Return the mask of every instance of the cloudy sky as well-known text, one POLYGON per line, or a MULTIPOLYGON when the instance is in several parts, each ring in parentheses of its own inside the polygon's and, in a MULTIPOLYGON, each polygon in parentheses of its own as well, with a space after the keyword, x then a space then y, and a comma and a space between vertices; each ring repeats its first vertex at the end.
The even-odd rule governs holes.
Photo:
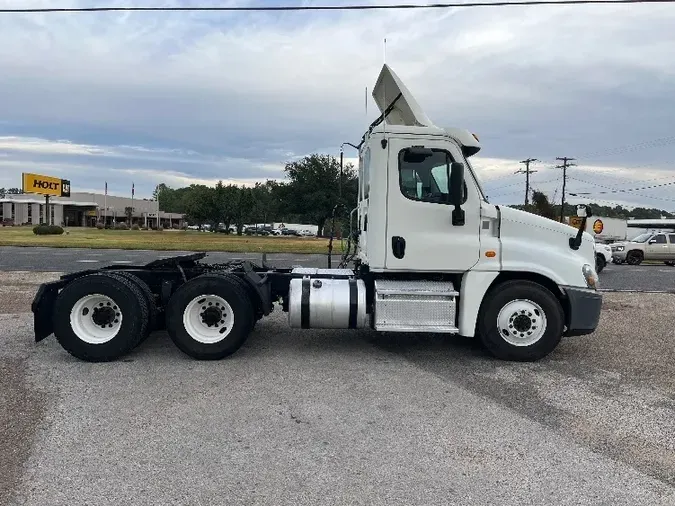
MULTIPOLYGON (((147 197, 160 181, 172 186, 223 180, 244 184, 283 176, 283 163, 313 152, 338 154, 342 141, 358 142, 365 128, 378 114, 371 97, 365 110, 365 90, 372 88, 383 61, 383 38, 387 39, 386 60, 401 77, 435 124, 468 128, 478 134, 485 148, 474 160, 492 202, 517 203, 523 200, 524 175, 513 175, 524 157, 538 158, 532 185, 560 198, 561 171, 554 168, 556 157, 575 157, 578 165, 570 170, 567 191, 589 193, 598 201, 675 209, 675 185, 630 192, 616 191, 675 182, 675 66, 673 62, 675 5, 641 4, 617 6, 562 6, 335 12, 243 13, 190 13, 0 14, 0 187, 19 186, 22 170, 70 178, 74 191, 102 191, 106 179, 111 194, 128 195, 133 180, 139 197, 147 197)), ((0 7, 135 5, 185 5, 188 1, 128 0, 0 0, 0 7)), ((232 5, 367 3, 359 0, 314 2, 253 0, 228 2, 232 5)), ((227 5, 227 1, 199 0, 199 5, 227 5)))

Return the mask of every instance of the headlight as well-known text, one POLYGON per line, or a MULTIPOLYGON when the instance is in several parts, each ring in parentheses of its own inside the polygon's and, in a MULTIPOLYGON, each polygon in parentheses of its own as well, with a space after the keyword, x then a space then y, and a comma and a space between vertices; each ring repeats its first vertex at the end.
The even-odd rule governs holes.
POLYGON ((582 272, 588 287, 593 289, 597 288, 598 281, 598 277, 593 267, 589 264, 585 264, 582 268, 582 272))

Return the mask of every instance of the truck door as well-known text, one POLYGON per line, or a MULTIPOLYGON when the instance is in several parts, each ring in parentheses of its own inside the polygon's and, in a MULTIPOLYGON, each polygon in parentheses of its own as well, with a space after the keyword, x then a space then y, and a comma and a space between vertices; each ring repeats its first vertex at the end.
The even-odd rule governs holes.
POLYGON ((669 248, 668 242, 665 234, 660 233, 653 236, 648 242, 645 253, 645 259, 650 260, 664 260, 668 258, 669 248))
POLYGON ((668 256, 665 260, 674 261, 675 259, 675 234, 671 233, 668 236, 669 243, 668 250, 668 256))
POLYGON ((427 271, 449 271, 462 272, 468 270, 478 262, 480 253, 480 205, 479 196, 469 172, 465 169, 465 200, 462 207, 465 213, 465 225, 452 225, 452 207, 448 202, 448 173, 451 163, 464 161, 457 145, 448 139, 439 138, 435 140, 421 139, 409 136, 405 138, 390 138, 388 143, 389 157, 387 199, 386 252, 386 268, 396 270, 427 271), (421 144, 433 153, 423 159, 412 154, 411 146, 421 144))

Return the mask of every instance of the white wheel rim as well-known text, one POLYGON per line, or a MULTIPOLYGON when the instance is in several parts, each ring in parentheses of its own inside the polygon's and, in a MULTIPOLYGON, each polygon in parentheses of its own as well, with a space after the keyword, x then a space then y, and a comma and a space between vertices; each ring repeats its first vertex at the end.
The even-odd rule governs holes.
POLYGON ((502 338, 511 345, 518 346, 529 346, 539 341, 544 334, 546 330, 547 321, 546 316, 542 308, 534 302, 526 299, 518 299, 507 303, 500 311, 497 317, 498 330, 502 338))
POLYGON ((122 312, 116 302, 108 296, 100 294, 91 294, 81 298, 73 305, 70 315, 70 322, 72 330, 79 339, 88 344, 103 344, 113 339, 118 333, 121 327, 123 318, 122 312))
POLYGON ((219 342, 226 338, 231 332, 234 322, 234 313, 230 305, 226 300, 219 296, 211 294, 205 294, 194 298, 186 307, 183 314, 183 324, 185 329, 192 339, 203 344, 214 344, 219 342))

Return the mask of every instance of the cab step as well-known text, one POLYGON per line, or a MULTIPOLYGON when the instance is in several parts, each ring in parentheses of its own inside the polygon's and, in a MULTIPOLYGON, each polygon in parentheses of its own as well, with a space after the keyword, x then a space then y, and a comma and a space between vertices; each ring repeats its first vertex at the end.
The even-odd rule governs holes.
POLYGON ((374 328, 379 331, 457 333, 458 329, 456 325, 456 298, 459 294, 451 282, 419 280, 376 280, 374 284, 375 289, 374 328))

